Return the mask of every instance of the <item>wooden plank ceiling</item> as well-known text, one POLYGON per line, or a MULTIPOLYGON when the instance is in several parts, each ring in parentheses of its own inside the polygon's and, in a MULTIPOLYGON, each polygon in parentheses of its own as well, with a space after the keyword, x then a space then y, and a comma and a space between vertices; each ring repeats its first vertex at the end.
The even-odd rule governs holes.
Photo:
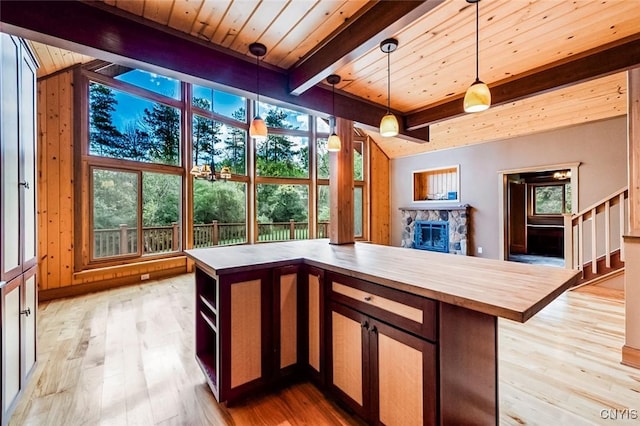
MULTIPOLYGON (((640 64, 640 8, 637 1, 619 0, 544 0, 532 1, 494 0, 480 2, 480 78, 492 87, 500 104, 481 114, 462 115, 460 99, 475 76, 475 6, 463 0, 429 0, 425 2, 375 2, 359 0, 295 0, 106 0, 86 3, 142 24, 178 33, 233 55, 253 60, 247 46, 255 40, 265 44, 269 51, 262 60, 274 69, 288 73, 291 91, 302 91, 311 84, 324 86, 324 77, 333 72, 344 78, 336 87, 338 93, 385 107, 387 100, 387 58, 377 45, 385 37, 393 36, 399 40, 399 47, 391 56, 391 108, 402 117, 407 126, 430 126, 430 143, 418 144, 397 138, 382 139, 370 124, 367 129, 388 156, 394 157, 511 137, 625 114, 626 81, 623 70, 640 64), (570 68, 557 81, 565 87, 552 91, 542 86, 531 93, 514 91, 512 87, 547 70, 546 80, 552 80, 556 77, 551 66, 565 65, 592 53, 597 63, 608 62, 600 51, 620 44, 631 53, 618 64, 581 74, 570 68), (368 37, 357 47, 348 45, 360 35, 368 37), (573 74, 580 84, 567 85, 573 74), (344 46, 347 51, 331 56, 344 46), (391 22, 382 24, 385 15, 391 22)), ((36 47, 45 74, 64 65, 61 56, 82 62, 86 60, 36 47)))

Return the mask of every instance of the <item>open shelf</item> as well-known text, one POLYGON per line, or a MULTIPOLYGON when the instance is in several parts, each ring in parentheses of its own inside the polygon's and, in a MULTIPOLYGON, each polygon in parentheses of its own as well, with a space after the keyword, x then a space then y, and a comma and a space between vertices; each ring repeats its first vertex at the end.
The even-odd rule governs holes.
POLYGON ((460 186, 459 165, 415 171, 412 173, 413 181, 413 202, 460 202, 460 186))

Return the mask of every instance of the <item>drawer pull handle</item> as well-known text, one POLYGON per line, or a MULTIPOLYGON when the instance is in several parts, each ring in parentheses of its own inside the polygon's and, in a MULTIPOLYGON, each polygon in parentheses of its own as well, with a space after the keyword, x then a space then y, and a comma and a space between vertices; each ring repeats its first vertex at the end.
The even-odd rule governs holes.
POLYGON ((372 300, 372 296, 368 295, 370 296, 365 296, 364 299, 365 301, 370 302, 372 300))
POLYGON ((20 314, 23 315, 27 316, 28 317, 31 313, 29 306, 27 309, 20 311, 20 314))

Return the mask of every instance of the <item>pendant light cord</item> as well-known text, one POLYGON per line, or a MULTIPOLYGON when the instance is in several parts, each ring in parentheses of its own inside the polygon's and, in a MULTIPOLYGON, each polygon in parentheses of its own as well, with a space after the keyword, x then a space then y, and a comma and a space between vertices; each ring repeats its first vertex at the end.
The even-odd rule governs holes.
POLYGON ((257 94, 256 113, 255 117, 259 117, 259 96, 260 89, 259 68, 259 64, 260 56, 256 55, 257 73, 257 94))
POLYGON ((476 1, 476 81, 480 80, 479 79, 479 2, 480 0, 476 1))
POLYGON ((390 113, 390 52, 387 52, 388 65, 387 69, 388 71, 388 75, 387 100, 388 108, 387 113, 390 113))

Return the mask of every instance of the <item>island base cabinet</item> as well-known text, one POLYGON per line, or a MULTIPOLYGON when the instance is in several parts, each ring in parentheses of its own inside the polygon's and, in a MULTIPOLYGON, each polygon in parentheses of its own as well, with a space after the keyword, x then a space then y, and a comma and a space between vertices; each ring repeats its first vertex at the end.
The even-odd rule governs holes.
POLYGON ((372 424, 381 424, 390 426, 433 425, 437 422, 436 367, 436 348, 435 344, 412 335, 338 303, 332 302, 330 306, 330 330, 329 377, 330 389, 362 418, 372 424))

